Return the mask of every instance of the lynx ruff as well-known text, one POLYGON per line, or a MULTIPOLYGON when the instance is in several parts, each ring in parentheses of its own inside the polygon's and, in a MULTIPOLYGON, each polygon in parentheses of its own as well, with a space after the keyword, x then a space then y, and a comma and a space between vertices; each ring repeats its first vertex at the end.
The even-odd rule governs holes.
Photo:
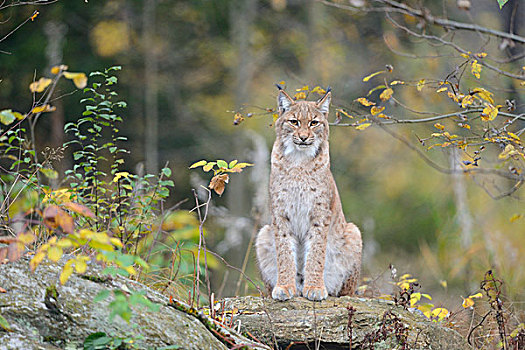
POLYGON ((361 233, 355 224, 346 222, 342 209, 338 191, 330 169, 329 148, 328 138, 329 128, 327 119, 331 96, 330 90, 318 102, 302 101, 295 101, 281 89, 278 96, 279 116, 275 123, 276 139, 272 149, 269 191, 270 195, 271 224, 265 226, 259 231, 256 242, 256 254, 263 281, 274 299, 285 300, 301 295, 311 300, 323 300, 328 296, 351 295, 356 291, 360 273, 362 244, 361 233))

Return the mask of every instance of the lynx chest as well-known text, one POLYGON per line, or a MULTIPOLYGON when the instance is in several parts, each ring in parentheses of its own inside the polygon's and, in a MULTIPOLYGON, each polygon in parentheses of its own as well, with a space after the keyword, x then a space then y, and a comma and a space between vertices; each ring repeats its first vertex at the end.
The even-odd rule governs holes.
POLYGON ((316 205, 322 201, 328 199, 322 197, 323 191, 319 187, 324 185, 323 181, 319 181, 318 174, 314 174, 301 171, 288 170, 287 172, 278 175, 272 180, 275 180, 272 190, 272 200, 273 210, 278 212, 286 218, 289 223, 291 232, 293 235, 300 239, 304 237, 310 228, 312 222, 311 217, 315 215, 316 205))

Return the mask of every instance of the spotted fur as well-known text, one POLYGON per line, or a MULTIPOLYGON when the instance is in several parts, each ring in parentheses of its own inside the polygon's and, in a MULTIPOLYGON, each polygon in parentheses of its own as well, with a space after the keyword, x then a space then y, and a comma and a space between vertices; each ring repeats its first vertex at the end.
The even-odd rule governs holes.
POLYGON ((275 122, 276 137, 271 156, 270 196, 271 222, 259 231, 256 242, 256 252, 259 266, 263 280, 274 299, 285 300, 301 295, 311 300, 323 300, 329 295, 352 295, 356 289, 360 274, 362 243, 360 230, 353 224, 345 222, 338 191, 330 169, 329 148, 328 140, 329 132, 327 117, 331 96, 329 91, 319 102, 295 101, 281 90, 278 97, 279 117, 275 122))

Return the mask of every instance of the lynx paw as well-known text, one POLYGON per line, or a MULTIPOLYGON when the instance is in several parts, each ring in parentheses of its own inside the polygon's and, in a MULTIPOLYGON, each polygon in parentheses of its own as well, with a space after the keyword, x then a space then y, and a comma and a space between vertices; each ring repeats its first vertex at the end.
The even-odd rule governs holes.
POLYGON ((297 295, 296 289, 296 285, 287 285, 279 286, 281 285, 276 285, 273 290, 272 293, 272 298, 276 300, 284 301, 290 299, 295 295, 297 295))
POLYGON ((325 287, 325 286, 320 287, 316 287, 304 286, 303 288, 302 295, 308 299, 314 301, 320 301, 326 299, 328 295, 328 293, 325 287))

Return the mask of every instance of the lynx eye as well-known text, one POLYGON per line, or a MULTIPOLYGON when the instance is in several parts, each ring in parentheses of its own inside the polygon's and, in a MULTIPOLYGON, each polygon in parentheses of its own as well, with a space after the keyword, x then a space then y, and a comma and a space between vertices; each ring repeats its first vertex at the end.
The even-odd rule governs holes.
POLYGON ((292 125, 297 126, 299 125, 299 121, 295 119, 292 119, 288 121, 292 124, 292 125))
POLYGON ((310 126, 315 126, 319 124, 319 121, 315 120, 311 120, 313 121, 310 121, 310 126))

